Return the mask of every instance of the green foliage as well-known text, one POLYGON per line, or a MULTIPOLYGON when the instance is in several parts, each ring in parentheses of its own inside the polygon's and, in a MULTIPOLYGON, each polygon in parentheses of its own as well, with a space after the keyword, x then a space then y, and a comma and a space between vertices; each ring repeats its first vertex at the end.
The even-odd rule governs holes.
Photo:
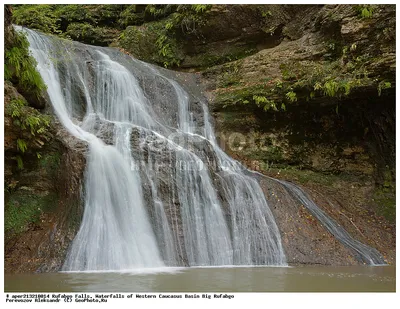
POLYGON ((239 84, 240 81, 239 68, 241 66, 241 62, 240 61, 236 61, 231 64, 227 65, 225 70, 219 78, 217 82, 219 88, 220 87, 227 87, 239 84))
MULTIPOLYGON (((56 8, 57 8, 56 13, 55 13, 62 22, 67 24, 77 22, 79 23, 84 22, 92 24, 96 24, 96 21, 94 17, 88 9, 87 6, 85 6, 77 4, 71 4, 69 5, 57 5, 56 8)), ((61 26, 60 24, 60 31, 63 27, 64 32, 65 31, 67 27, 65 26, 61 26)))
POLYGON ((381 96, 382 90, 391 88, 391 86, 392 86, 390 82, 386 81, 381 81, 378 85, 378 96, 381 96))
POLYGON ((339 85, 336 81, 332 80, 326 81, 323 87, 324 94, 331 97, 335 97, 337 93, 339 90, 339 85))
POLYGON ((22 139, 17 139, 17 149, 22 153, 24 153, 26 151, 27 147, 27 146, 26 142, 22 139))
POLYGON ((134 25, 139 25, 143 23, 144 21, 144 15, 142 14, 137 13, 136 5, 129 5, 125 10, 121 12, 118 22, 121 27, 125 29, 127 26, 134 25))
POLYGON ((312 61, 288 62, 281 64, 282 78, 278 78, 270 81, 260 81, 259 83, 249 84, 238 79, 236 83, 230 88, 218 90, 216 100, 224 106, 235 105, 236 103, 253 102, 257 105, 256 100, 260 101, 259 97, 264 97, 273 101, 276 107, 280 106, 279 110, 286 110, 286 106, 281 104, 285 103, 303 102, 323 97, 332 97, 339 98, 349 96, 353 88, 371 84, 373 81, 368 77, 368 73, 365 69, 368 65, 368 59, 357 56, 358 60, 354 60, 352 68, 342 64, 340 59, 330 62, 325 62, 317 63, 312 61))
MULTIPOLYGON (((20 98, 13 98, 6 107, 5 112, 8 116, 11 116, 14 120, 13 124, 20 129, 20 138, 17 139, 16 146, 17 151, 22 154, 26 153, 29 149, 28 145, 34 144, 40 146, 44 144, 44 141, 48 139, 48 131, 50 124, 50 116, 41 114, 37 109, 27 106, 27 102, 20 98)), ((19 154, 15 159, 20 169, 23 168, 22 158, 19 154)))
POLYGON ((14 23, 49 33, 56 34, 62 37, 94 45, 107 46, 114 43, 119 36, 120 46, 137 57, 146 61, 156 62, 166 67, 179 66, 181 58, 181 53, 178 41, 179 36, 192 34, 199 36, 198 28, 205 24, 205 17, 212 5, 204 4, 176 4, 160 5, 150 4, 145 6, 133 5, 85 5, 74 4, 64 5, 58 4, 56 5, 15 5, 13 9, 15 14, 14 23), (157 21, 156 23, 162 24, 162 29, 149 23, 145 26, 146 39, 138 39, 128 35, 127 27, 133 25, 140 25, 146 21, 157 21), (156 55, 150 54, 142 57, 138 57, 142 53, 137 53, 137 49, 145 49, 149 52, 155 50, 148 46, 154 43, 156 55), (125 29, 121 34, 115 27, 125 29), (138 41, 146 47, 135 46, 138 41), (150 34, 150 30, 157 33, 150 34), (148 42, 144 42, 147 38, 148 42))
POLYGON ((285 85, 289 90, 294 89, 298 93, 306 94, 306 100, 314 99, 317 94, 330 97, 337 97, 348 96, 354 87, 369 83, 366 59, 356 56, 357 60, 349 66, 349 62, 344 67, 341 63, 341 59, 320 64, 306 61, 299 63, 289 63, 281 66, 282 76, 286 78, 285 85), (291 78, 287 79, 288 72, 290 72, 291 78), (332 72, 336 72, 335 76, 332 72))
POLYGON ((375 5, 358 5, 357 4, 356 9, 358 12, 360 18, 364 18, 367 19, 372 18, 374 12, 376 7, 375 5))
POLYGON ((291 91, 290 91, 286 93, 286 98, 291 102, 296 102, 297 100, 297 96, 295 92, 291 91))
POLYGON ((11 117, 15 118, 16 117, 20 117, 21 115, 21 110, 25 105, 26 107, 26 100, 25 102, 22 98, 12 99, 11 101, 8 108, 8 113, 11 117))
POLYGON ((188 5, 182 4, 177 6, 176 12, 171 15, 168 28, 169 31, 174 31, 176 35, 176 33, 180 31, 184 34, 193 34, 199 36, 197 29, 202 26, 206 25, 206 21, 205 17, 208 11, 211 9, 212 5, 205 5, 201 4, 197 5, 188 5))
POLYGON ((285 81, 289 81, 298 79, 298 75, 296 73, 288 64, 282 63, 280 66, 281 71, 283 80, 285 81))
POLYGON ((264 111, 266 111, 270 109, 272 109, 276 111, 278 110, 274 101, 272 100, 267 99, 265 96, 253 95, 253 99, 257 106, 262 107, 263 107, 264 111))
POLYGON ((21 156, 19 155, 18 154, 15 158, 16 162, 17 160, 17 165, 18 169, 22 170, 24 165, 23 166, 23 161, 21 156))
POLYGON ((55 11, 56 5, 50 5, 44 4, 42 5, 22 5, 14 7, 13 14, 13 22, 19 25, 23 25, 33 29, 48 33, 60 33, 57 25, 60 20, 55 11))
POLYGON ((65 38, 77 40, 85 43, 106 46, 110 44, 117 36, 118 31, 115 26, 124 25, 131 22, 130 11, 127 11, 123 16, 124 9, 129 9, 131 6, 123 5, 81 5, 77 4, 61 5, 22 5, 14 6, 13 11, 13 22, 30 28, 39 30, 46 33, 55 34, 65 38))
POLYGON ((28 107, 26 102, 19 98, 11 100, 10 104, 6 108, 6 113, 10 116, 15 119, 14 124, 18 125, 22 130, 28 130, 32 136, 46 134, 49 126, 50 126, 50 119, 48 115, 44 115, 35 109, 28 107))
POLYGON ((9 49, 5 51, 5 60, 4 75, 6 80, 17 82, 20 88, 25 91, 29 92, 38 97, 40 96, 42 92, 46 87, 40 75, 36 69, 36 62, 29 52, 29 44, 24 34, 20 33, 14 32, 13 42, 9 49))
POLYGON ((64 35, 65 36, 73 40, 79 41, 88 44, 96 45, 101 46, 108 46, 114 39, 116 32, 114 29, 110 29, 105 27, 98 27, 94 26, 87 22, 83 23, 74 23, 69 24, 64 35))
POLYGON ((145 61, 159 64, 165 66, 165 67, 178 66, 183 58, 180 46, 173 33, 166 29, 166 25, 169 20, 165 18, 164 20, 147 23, 146 27, 129 26, 119 37, 119 45, 123 48, 128 51, 134 56, 145 61))
POLYGON ((176 10, 177 5, 170 5, 172 4, 164 5, 155 5, 151 4, 146 6, 145 11, 147 14, 153 17, 153 19, 159 19, 167 16, 176 10))
POLYGON ((120 18, 124 19, 128 18, 128 14, 132 12, 132 7, 125 5, 102 5, 70 4, 66 5, 62 4, 54 4, 52 5, 22 5, 14 6, 13 11, 13 19, 14 23, 36 29, 46 33, 57 34, 61 34, 65 32, 69 24, 74 23, 88 23, 94 27, 99 26, 106 26, 120 22, 120 18), (122 16, 124 9, 128 11, 122 16))
POLYGON ((164 67, 169 67, 174 65, 179 66, 180 61, 175 56, 174 50, 173 41, 166 33, 167 32, 162 32, 158 37, 156 41, 156 45, 158 49, 158 53, 163 59, 163 63, 164 67))
POLYGON ((271 11, 267 10, 268 11, 263 11, 262 14, 263 17, 266 18, 272 16, 272 15, 271 11))

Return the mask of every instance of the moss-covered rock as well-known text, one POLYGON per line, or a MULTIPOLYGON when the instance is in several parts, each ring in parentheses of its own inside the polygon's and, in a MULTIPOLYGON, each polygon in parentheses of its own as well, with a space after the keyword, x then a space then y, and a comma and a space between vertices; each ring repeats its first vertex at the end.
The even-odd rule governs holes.
POLYGON ((56 195, 50 194, 46 196, 41 196, 30 192, 28 187, 20 187, 20 189, 13 192, 8 198, 8 200, 5 206, 4 218, 5 226, 5 235, 8 237, 13 237, 18 234, 36 226, 39 226, 41 217, 44 212, 48 212, 55 209, 58 203, 58 198, 56 195))

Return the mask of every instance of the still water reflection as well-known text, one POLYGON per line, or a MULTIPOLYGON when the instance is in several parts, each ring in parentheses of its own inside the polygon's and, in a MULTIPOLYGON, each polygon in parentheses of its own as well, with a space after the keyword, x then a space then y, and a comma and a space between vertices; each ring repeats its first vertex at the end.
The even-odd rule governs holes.
POLYGON ((131 272, 85 273, 18 274, 10 275, 5 275, 5 292, 126 292, 281 292, 362 292, 395 291, 395 266, 380 266, 376 267, 364 266, 342 267, 309 266, 299 267, 244 267, 170 268, 131 272))

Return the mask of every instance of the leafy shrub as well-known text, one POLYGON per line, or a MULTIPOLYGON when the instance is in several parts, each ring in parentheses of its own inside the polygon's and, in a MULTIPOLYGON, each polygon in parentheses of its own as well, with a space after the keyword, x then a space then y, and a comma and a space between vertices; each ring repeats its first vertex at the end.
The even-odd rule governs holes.
POLYGON ((124 29, 128 26, 135 25, 139 25, 143 23, 144 21, 144 14, 142 13, 138 13, 136 7, 136 5, 129 5, 129 7, 125 9, 125 10, 121 12, 118 22, 120 26, 124 29))
POLYGON ((49 5, 21 5, 14 8, 13 13, 13 20, 15 24, 21 25, 47 33, 61 33, 58 29, 58 24, 60 20, 57 13, 55 11, 56 5, 49 5))

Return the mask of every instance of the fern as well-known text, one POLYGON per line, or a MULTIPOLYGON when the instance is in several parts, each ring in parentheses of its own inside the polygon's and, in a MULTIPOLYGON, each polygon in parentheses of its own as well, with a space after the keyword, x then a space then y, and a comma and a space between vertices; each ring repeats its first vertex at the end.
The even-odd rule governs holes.
POLYGON ((351 83, 347 82, 344 82, 342 86, 344 90, 344 93, 345 95, 349 95, 352 87, 351 83))
POLYGON ((15 158, 16 162, 17 160, 17 165, 18 169, 23 169, 23 161, 21 157, 22 156, 17 155, 15 158))
POLYGON ((381 81, 378 85, 378 96, 381 96, 382 90, 385 89, 391 88, 391 83, 386 81, 381 81))
POLYGON ((376 6, 374 5, 357 5, 356 8, 359 14, 359 17, 363 19, 367 19, 372 18, 374 10, 375 10, 376 6))
POLYGON ((13 125, 21 129, 21 135, 27 138, 27 140, 21 139, 17 139, 16 147, 19 152, 24 153, 28 150, 28 145, 27 141, 33 141, 38 145, 43 145, 43 139, 47 139, 49 126, 50 126, 50 116, 41 114, 38 110, 31 107, 27 106, 27 102, 20 98, 13 98, 10 102, 6 107, 5 112, 8 116, 11 116, 14 120, 13 125))
POLYGON ((314 85, 314 90, 319 90, 323 88, 322 84, 320 82, 316 82, 314 85))
POLYGON ((361 11, 361 17, 364 18, 371 18, 373 15, 373 9, 371 8, 363 8, 361 11))
POLYGON ((23 153, 27 150, 27 146, 26 142, 22 139, 17 139, 17 149, 22 153, 23 153))
POLYGON ((267 98, 263 96, 253 95, 253 99, 257 106, 266 105, 264 104, 268 102, 268 99, 267 98))
POLYGON ((325 95, 332 97, 336 96, 336 93, 337 95, 339 88, 339 84, 335 81, 331 80, 326 82, 325 82, 323 90, 325 95))
POLYGON ((191 6, 196 13, 203 13, 207 11, 211 8, 211 5, 203 4, 199 4, 197 5, 193 5, 191 6))
POLYGON ((24 34, 14 32, 14 37, 13 46, 9 49, 5 51, 5 77, 8 81, 15 77, 18 81, 18 84, 23 90, 32 92, 35 96, 39 96, 46 87, 40 75, 36 70, 36 62, 29 52, 29 44, 24 34))
POLYGON ((286 93, 286 98, 291 102, 296 102, 297 100, 297 96, 295 92, 291 91, 290 91, 286 93))

